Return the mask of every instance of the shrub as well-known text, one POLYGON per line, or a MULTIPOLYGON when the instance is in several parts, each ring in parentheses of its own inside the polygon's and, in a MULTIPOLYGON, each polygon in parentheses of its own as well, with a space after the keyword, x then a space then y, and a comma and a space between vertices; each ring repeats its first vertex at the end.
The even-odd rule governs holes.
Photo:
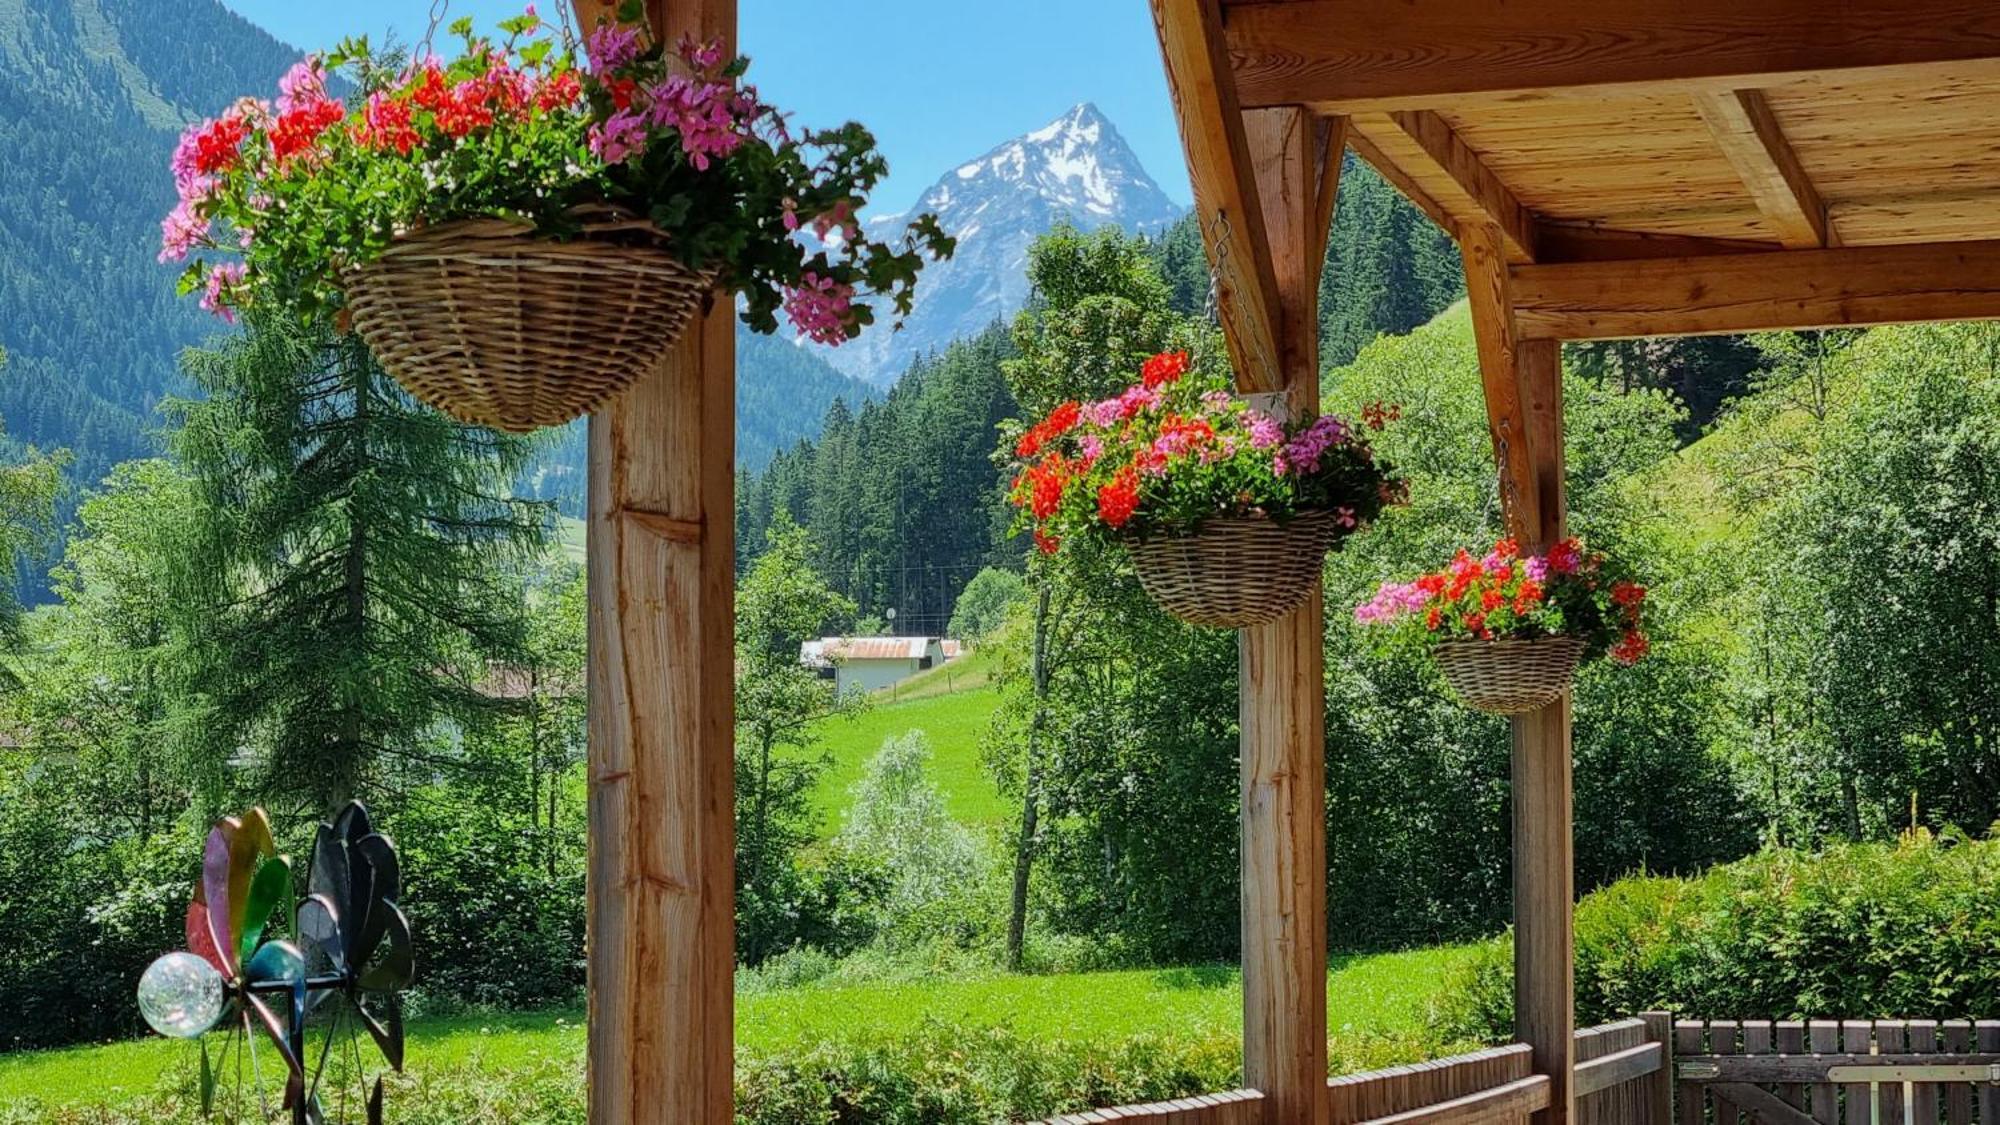
POLYGON ((854 802, 834 846, 844 865, 881 873, 886 890, 877 909, 875 930, 886 942, 901 944, 942 936, 970 943, 989 927, 994 913, 980 900, 986 875, 993 870, 992 859, 976 834, 952 819, 926 771, 932 753, 926 736, 919 730, 885 742, 854 787, 854 802))
MULTIPOLYGON (((1988 1015, 2000 1005, 2000 840, 1972 841, 1920 831, 1895 844, 1846 845, 1815 854, 1775 849, 1688 879, 1642 875, 1618 882, 1583 899, 1576 916, 1576 1002, 1579 1023, 1593 1023, 1656 1008, 1700 1018, 1959 1018, 1988 1015)), ((1511 944, 1501 938, 1471 959, 1445 1001, 1447 1026, 1474 1037, 1495 1040, 1512 1036, 1511 944)))

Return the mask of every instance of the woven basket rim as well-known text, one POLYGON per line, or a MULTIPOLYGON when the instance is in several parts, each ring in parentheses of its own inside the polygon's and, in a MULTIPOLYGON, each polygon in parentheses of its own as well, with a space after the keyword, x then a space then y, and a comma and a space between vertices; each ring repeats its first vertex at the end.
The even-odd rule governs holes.
POLYGON ((1309 520, 1315 521, 1334 518, 1333 508, 1311 508, 1299 510, 1283 520, 1266 513, 1254 513, 1239 515, 1213 515, 1204 517, 1194 529, 1146 534, 1134 532, 1120 534, 1119 539, 1127 543, 1150 543, 1198 538, 1213 525, 1268 525, 1282 530, 1309 520))
POLYGON ((1518 646, 1545 646, 1554 647, 1572 645, 1582 647, 1586 642, 1581 638, 1568 634, 1551 634, 1543 636, 1527 638, 1519 637, 1498 637, 1490 639, 1460 638, 1438 641, 1436 648, 1489 649, 1518 646))

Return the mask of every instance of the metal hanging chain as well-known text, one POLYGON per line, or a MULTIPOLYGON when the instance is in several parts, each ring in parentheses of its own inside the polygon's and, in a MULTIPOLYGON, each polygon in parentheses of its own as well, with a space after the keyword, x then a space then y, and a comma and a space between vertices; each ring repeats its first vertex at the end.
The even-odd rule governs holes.
POLYGON ((433 0, 429 12, 429 23, 422 41, 413 59, 413 63, 419 67, 432 55, 433 40, 447 13, 449 0, 433 0))

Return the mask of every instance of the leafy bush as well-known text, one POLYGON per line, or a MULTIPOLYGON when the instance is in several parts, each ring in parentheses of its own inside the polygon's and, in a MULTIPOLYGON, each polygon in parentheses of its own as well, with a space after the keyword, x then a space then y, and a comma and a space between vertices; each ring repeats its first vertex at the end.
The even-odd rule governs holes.
POLYGON ((856 785, 847 823, 833 843, 846 866, 880 873, 885 892, 875 911, 875 930, 893 945, 941 935, 970 943, 988 928, 994 913, 980 898, 994 863, 978 837, 950 817, 941 794, 926 775, 931 752, 927 737, 919 730, 888 740, 866 766, 862 779, 856 785))
POLYGON ((947 630, 952 636, 974 642, 982 641, 1005 624, 1010 614, 1028 598, 1026 578, 1016 571, 989 566, 979 571, 959 594, 947 630))
MULTIPOLYGON (((1577 1010, 1579 1023, 1592 1023, 1655 1008, 1702 1018, 1959 1018, 1990 1015, 2000 1004, 2000 840, 1972 841, 1918 831, 1897 844, 1849 845, 1814 854, 1775 849, 1688 879, 1641 875, 1586 896, 1576 912, 1577 1010)), ((1462 1034, 1492 1040, 1512 1035, 1512 942, 1501 938, 1472 959, 1445 1002, 1448 1026, 1462 1034)))

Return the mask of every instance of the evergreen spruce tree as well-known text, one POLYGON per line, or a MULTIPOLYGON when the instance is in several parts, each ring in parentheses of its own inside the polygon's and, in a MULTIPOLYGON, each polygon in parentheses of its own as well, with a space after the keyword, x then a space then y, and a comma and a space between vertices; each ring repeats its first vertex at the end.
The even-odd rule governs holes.
POLYGON ((545 547, 549 512, 539 504, 509 499, 509 488, 533 449, 528 441, 462 425, 414 402, 379 368, 357 336, 271 314, 211 350, 190 352, 184 366, 203 398, 174 406, 182 426, 173 441, 193 480, 196 504, 188 547, 201 565, 185 600, 201 720, 191 726, 206 756, 251 764, 247 787, 258 797, 320 810, 347 798, 393 791, 399 770, 433 772, 456 762, 454 735, 500 707, 480 687, 486 664, 518 655, 525 626, 504 571, 545 547))

